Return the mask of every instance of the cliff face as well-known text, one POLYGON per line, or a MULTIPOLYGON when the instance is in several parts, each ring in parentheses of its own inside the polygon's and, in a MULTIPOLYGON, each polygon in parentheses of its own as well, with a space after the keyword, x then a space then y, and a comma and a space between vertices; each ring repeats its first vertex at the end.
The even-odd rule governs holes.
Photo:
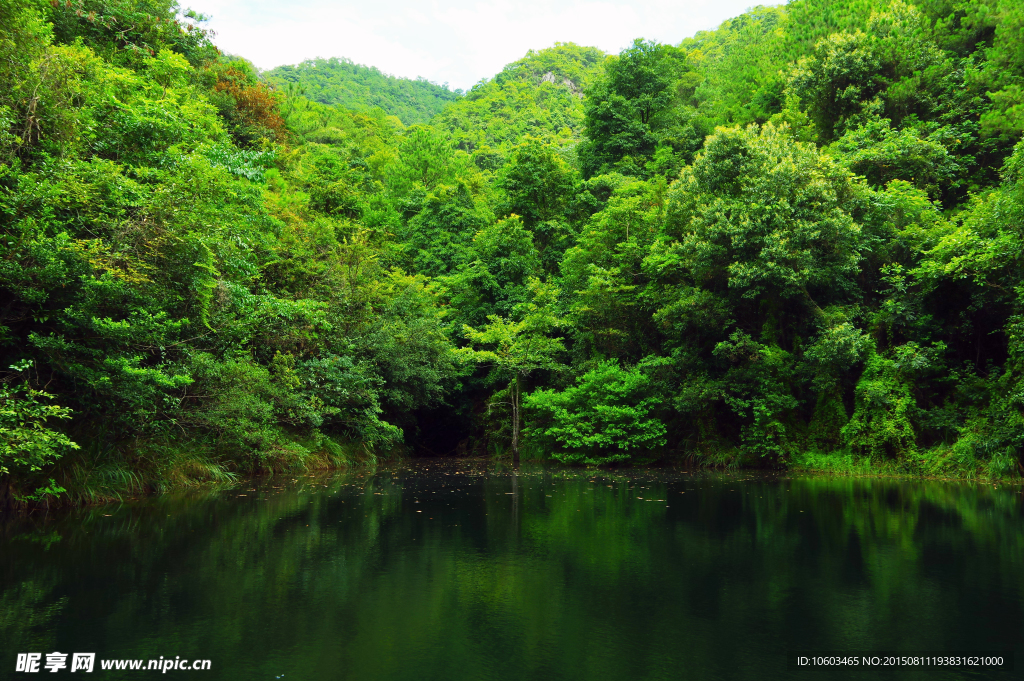
POLYGON ((565 87, 575 96, 580 99, 584 97, 582 89, 575 84, 571 79, 563 77, 560 82, 554 72, 548 71, 541 77, 541 83, 548 82, 557 85, 561 85, 565 87))

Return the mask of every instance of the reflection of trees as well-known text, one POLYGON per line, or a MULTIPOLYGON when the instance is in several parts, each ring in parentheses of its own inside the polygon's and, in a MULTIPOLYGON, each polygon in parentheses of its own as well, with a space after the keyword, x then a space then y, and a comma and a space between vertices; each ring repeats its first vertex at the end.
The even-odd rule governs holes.
POLYGON ((69 518, 11 527, 0 541, 0 635, 23 650, 49 650, 70 640, 110 657, 190 655, 246 665, 249 676, 287 671, 302 678, 406 678, 411 668, 425 678, 676 678, 666 670, 686 668, 690 677, 757 676, 768 657, 798 647, 850 650, 988 648, 1021 640, 1022 608, 1008 595, 1024 593, 1020 503, 1014 490, 941 483, 819 478, 747 479, 715 475, 675 478, 653 474, 638 478, 581 471, 547 472, 525 468, 515 484, 502 470, 483 477, 443 468, 430 479, 393 472, 307 481, 291 492, 272 479, 242 498, 162 498, 116 510, 94 508, 69 518), (978 619, 983 604, 1003 597, 998 610, 978 619))

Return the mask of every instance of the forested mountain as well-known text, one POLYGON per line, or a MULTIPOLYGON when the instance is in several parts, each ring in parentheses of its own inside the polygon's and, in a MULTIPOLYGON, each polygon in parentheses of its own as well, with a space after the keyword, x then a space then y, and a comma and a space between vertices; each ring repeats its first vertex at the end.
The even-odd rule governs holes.
POLYGON ((328 466, 387 453, 504 453, 590 465, 653 461, 1003 477, 1024 471, 1024 145, 1023 6, 1011 1, 797 0, 782 8, 760 8, 672 46, 639 40, 616 56, 566 43, 528 54, 423 124, 410 125, 378 108, 332 106, 263 81, 246 62, 218 54, 197 15, 181 16, 171 0, 0 1, 0 429, 0 499, 91 498, 260 471, 328 466))
POLYGON ((578 46, 572 43, 559 43, 553 47, 538 51, 531 50, 524 58, 507 66, 492 79, 479 82, 460 101, 447 107, 432 123, 446 132, 457 148, 467 151, 479 151, 489 157, 499 150, 518 143, 528 136, 538 138, 563 146, 571 144, 581 131, 583 120, 583 90, 596 74, 606 55, 596 48, 578 46))
POLYGON ((266 81, 283 91, 301 95, 313 101, 327 105, 336 105, 355 110, 364 110, 374 107, 380 107, 386 114, 396 116, 406 125, 426 123, 449 103, 457 100, 462 92, 449 90, 447 85, 438 85, 422 78, 413 80, 384 74, 375 67, 360 65, 343 58, 317 59, 306 60, 298 65, 279 66, 261 74, 266 81))

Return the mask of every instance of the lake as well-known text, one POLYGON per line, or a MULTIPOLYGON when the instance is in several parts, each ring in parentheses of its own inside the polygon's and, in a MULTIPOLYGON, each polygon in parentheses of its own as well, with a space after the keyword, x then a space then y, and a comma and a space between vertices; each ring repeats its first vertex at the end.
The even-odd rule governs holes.
POLYGON ((103 671, 102 660, 210 660, 207 671, 168 670, 169 678, 410 681, 452 680, 859 679, 1011 679, 1021 672, 1004 668, 797 666, 797 655, 968 654, 1020 654, 1024 647, 1024 495, 1020 486, 957 482, 650 470, 587 471, 523 466, 517 473, 495 462, 423 460, 392 468, 324 476, 263 478, 227 490, 168 494, 127 503, 14 519, 0 525, 0 678, 40 678, 40 674, 15 674, 17 653, 78 652, 96 653, 96 679, 152 679, 158 671, 103 671))

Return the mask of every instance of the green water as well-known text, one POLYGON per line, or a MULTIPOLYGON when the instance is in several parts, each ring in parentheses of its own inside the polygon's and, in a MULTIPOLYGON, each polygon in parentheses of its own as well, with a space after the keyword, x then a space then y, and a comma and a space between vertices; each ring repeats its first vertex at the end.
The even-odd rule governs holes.
MULTIPOLYGON (((209 658, 209 672, 170 671, 167 676, 212 679, 504 680, 767 679, 895 678, 906 679, 1017 678, 1020 671, 942 670, 793 669, 786 652, 951 652, 1024 650, 1024 497, 1020 487, 938 482, 641 472, 600 473, 524 468, 516 475, 493 464, 423 462, 392 470, 318 478, 275 478, 216 493, 175 495, 0 524, 0 678, 64 678, 68 673, 14 674, 17 652, 95 652, 98 658, 209 658)), ((154 679, 158 671, 100 671, 89 678, 154 679)))

